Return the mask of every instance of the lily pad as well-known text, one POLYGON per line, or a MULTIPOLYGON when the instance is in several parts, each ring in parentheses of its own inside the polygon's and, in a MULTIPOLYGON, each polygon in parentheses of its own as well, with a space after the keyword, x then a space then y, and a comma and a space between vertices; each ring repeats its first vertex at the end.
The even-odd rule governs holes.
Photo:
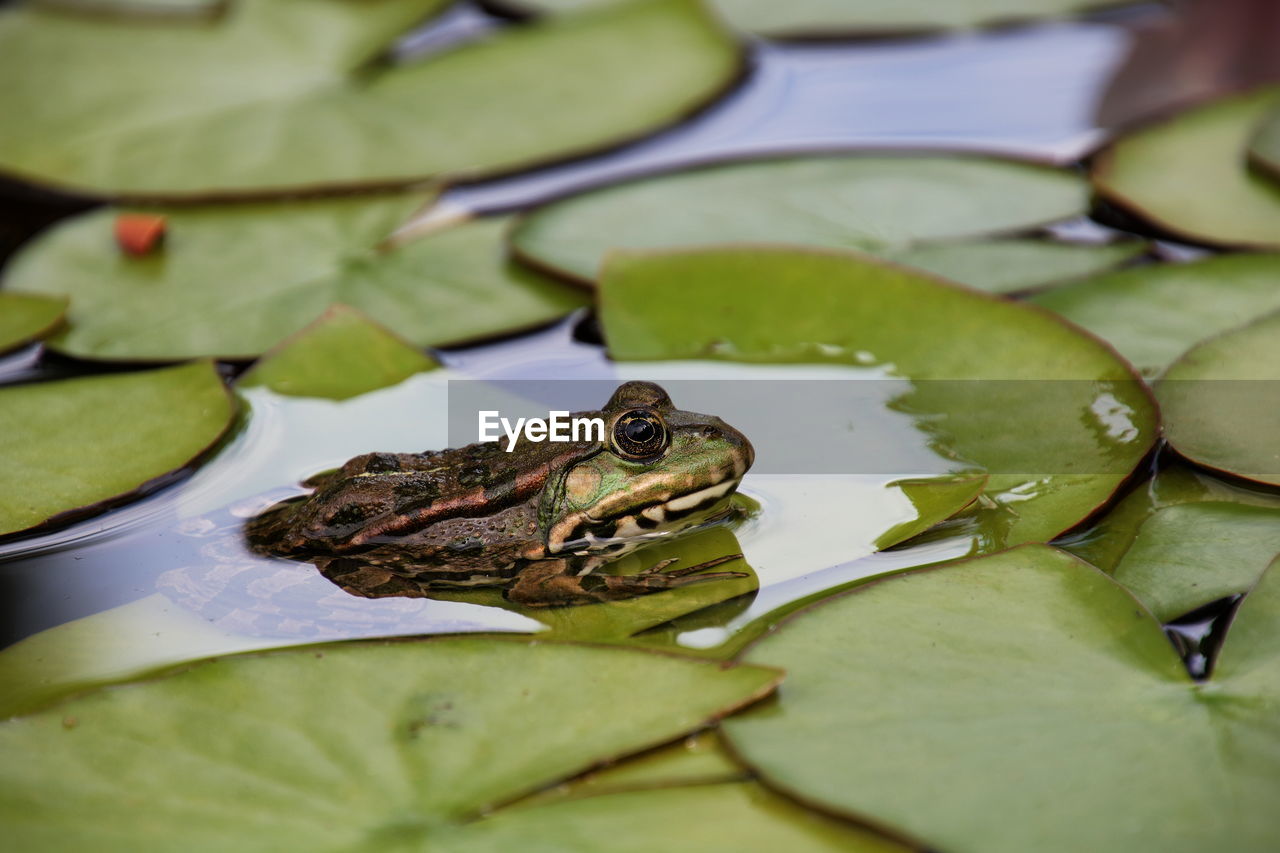
POLYGON ((58 327, 63 321, 67 306, 67 299, 24 294, 0 292, 0 354, 44 337, 58 327))
POLYGON ((787 667, 788 677, 778 702, 724 724, 733 749, 770 784, 825 809, 890 825, 931 847, 953 851, 1125 851, 1270 850, 1280 844, 1273 805, 1280 792, 1280 761, 1274 711, 1280 701, 1280 571, 1270 571, 1243 603, 1209 683, 1193 682, 1156 621, 1112 579, 1053 548, 1032 545, 988 557, 907 573, 869 584, 798 614, 749 650, 745 660, 787 667))
POLYGON ((0 744, 8 759, 0 770, 0 811, 10 843, 26 850, 165 850, 178 837, 191 848, 251 850, 439 847, 477 813, 618 756, 671 740, 770 692, 780 676, 776 671, 749 666, 734 667, 630 650, 464 638, 441 638, 428 641, 341 645, 211 661, 162 679, 87 694, 46 711, 0 724, 0 744))
POLYGON ((205 355, 241 359, 253 358, 312 321, 335 302, 355 307, 416 346, 440 346, 526 329, 558 318, 587 301, 581 292, 508 262, 503 241, 507 223, 503 218, 477 220, 441 230, 394 248, 376 247, 426 199, 418 194, 294 203, 196 207, 168 210, 166 245, 145 257, 130 257, 118 251, 111 235, 116 211, 103 209, 66 221, 33 242, 11 262, 4 280, 6 289, 72 298, 67 329, 50 343, 56 349, 83 358, 168 361, 205 355))
POLYGON ((1280 100, 1280 90, 1272 88, 1200 107, 1122 138, 1098 158, 1093 169, 1093 180, 1100 193, 1171 233, 1193 241, 1217 245, 1280 249, 1280 184, 1249 169, 1245 154, 1256 125, 1280 100))
POLYGON ((611 355, 622 360, 700 358, 776 363, 878 364, 912 381, 911 388, 892 403, 896 410, 916 413, 918 428, 941 457, 966 459, 992 473, 985 493, 992 503, 977 512, 984 525, 984 547, 1046 540, 1073 526, 1106 501, 1150 447, 1155 437, 1155 407, 1132 371, 1105 346, 1044 312, 954 286, 853 253, 777 248, 729 248, 667 253, 616 253, 605 271, 600 292, 600 320, 611 355))
POLYGON ((1280 109, 1273 109, 1261 122, 1253 139, 1250 151, 1253 162, 1276 178, 1280 178, 1280 109))
POLYGON ((625 142, 680 119, 724 89, 740 71, 739 47, 696 0, 636 0, 555 21, 512 29, 448 51, 398 62, 377 62, 394 37, 444 5, 443 0, 237 0, 215 24, 205 27, 131 27, 23 8, 0 15, 0 76, 12 82, 0 90, 0 114, 24 116, 0 138, 0 168, 28 181, 94 195, 164 198, 260 195, 322 189, 401 185, 433 177, 472 177, 523 168, 625 142))
POLYGON ((1213 503, 1280 508, 1280 494, 1261 488, 1250 488, 1238 482, 1227 482, 1189 464, 1166 460, 1160 470, 1151 478, 1139 484, 1083 534, 1060 544, 1062 548, 1108 573, 1113 573, 1135 540, 1142 525, 1158 511, 1167 507, 1213 503))
POLYGON ((1142 601, 1156 617, 1164 623, 1216 600, 1248 591, 1280 551, 1280 509, 1248 506, 1224 502, 1202 502, 1164 508, 1154 513, 1141 527, 1136 538, 1112 575, 1142 601))
POLYGON ((1143 254, 1147 245, 1141 241, 1124 240, 1109 244, 1076 244, 1037 239, 1005 239, 984 241, 923 243, 902 251, 877 253, 890 260, 920 269, 978 289, 996 293, 1012 293, 1041 288, 1108 270, 1143 254))
POLYGON ((1164 418, 1165 435, 1170 445, 1182 455, 1207 467, 1275 486, 1280 484, 1280 346, 1280 311, 1236 330, 1231 331, 1197 345, 1171 365, 1155 388, 1164 418))
POLYGON ((331 308, 316 321, 263 356, 237 383, 243 387, 265 386, 283 395, 342 400, 398 383, 412 375, 438 366, 437 362, 354 309, 338 305, 331 308))
MULTIPOLYGON (((827 36, 834 34, 895 34, 950 28, 966 28, 1065 15, 1108 5, 1115 5, 1123 0, 967 0, 949 0, 945 2, 902 2, 898 0, 790 0, 784 3, 773 0, 715 0, 714 5, 734 26, 767 35, 786 37, 827 36)), ((602 5, 612 0, 502 0, 493 4, 506 8, 552 12, 565 12, 602 5)))
POLYGON ((1156 376, 1195 343, 1280 309, 1280 254, 1240 254, 1214 257, 1183 264, 1153 264, 1101 276, 1033 296, 1031 301, 1055 312, 1109 342, 1146 377, 1156 376))
POLYGON ((182 21, 203 21, 223 12, 231 0, 32 0, 31 5, 59 11, 92 15, 111 15, 182 21))
POLYGON ((169 474, 192 463, 222 436, 232 421, 235 407, 212 363, 201 362, 156 371, 113 374, 0 388, 0 510, 0 535, 56 524, 92 513, 156 487, 169 474))
POLYGON ((876 542, 877 548, 884 549, 902 543, 951 517, 976 501, 988 484, 988 476, 978 476, 951 478, 936 478, 898 481, 890 485, 901 489, 919 513, 916 519, 902 523, 885 532, 876 542))
POLYGON ((444 849, 466 853, 542 850, 560 853, 650 853, 654 851, 692 851, 718 853, 906 853, 910 848, 806 810, 750 783, 723 783, 625 792, 508 809, 442 839, 444 849))
MULTIPOLYGON (((513 231, 512 242, 518 254, 539 266, 584 283, 595 279, 604 253, 615 248, 666 248, 738 242, 783 243, 857 249, 890 256, 914 250, 921 241, 948 240, 1023 229, 1083 214, 1090 204, 1086 183, 1067 172, 1037 165, 976 157, 921 155, 847 155, 760 160, 711 166, 608 187, 551 204, 524 218, 513 231)), ((940 249, 927 260, 938 264, 940 249)))
POLYGON ((567 783, 534 796, 530 801, 543 802, 572 797, 589 796, 631 790, 686 785, 744 781, 749 772, 728 755, 715 729, 708 729, 670 745, 631 757, 574 779, 567 783))

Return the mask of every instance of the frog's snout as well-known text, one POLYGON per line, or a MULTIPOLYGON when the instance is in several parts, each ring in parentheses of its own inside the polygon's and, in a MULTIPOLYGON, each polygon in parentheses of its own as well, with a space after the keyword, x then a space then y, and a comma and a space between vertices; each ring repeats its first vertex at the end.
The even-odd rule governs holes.
POLYGON ((753 445, 744 434, 717 417, 712 419, 712 427, 714 431, 714 439, 721 441, 727 446, 729 453, 735 462, 736 473, 735 478, 739 478, 748 471, 754 462, 755 454, 753 445))

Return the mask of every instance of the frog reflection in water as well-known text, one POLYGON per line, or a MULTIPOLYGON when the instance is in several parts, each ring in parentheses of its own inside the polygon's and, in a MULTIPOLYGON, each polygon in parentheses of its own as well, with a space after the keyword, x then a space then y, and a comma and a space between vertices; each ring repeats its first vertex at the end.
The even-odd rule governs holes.
POLYGON ((522 437, 511 452, 495 442, 419 454, 370 453, 351 459, 341 469, 312 478, 313 494, 277 504, 248 522, 247 539, 256 552, 310 561, 346 591, 362 596, 423 595, 426 591, 499 586, 510 601, 527 606, 569 605, 622 599, 701 582, 740 577, 743 573, 703 571, 740 556, 736 554, 693 566, 669 568, 670 559, 634 575, 594 574, 593 570, 662 535, 690 529, 727 502, 753 461, 754 451, 746 437, 716 417, 677 410, 662 387, 646 382, 628 382, 619 387, 601 412, 580 413, 605 420, 605 442, 531 442, 522 437))

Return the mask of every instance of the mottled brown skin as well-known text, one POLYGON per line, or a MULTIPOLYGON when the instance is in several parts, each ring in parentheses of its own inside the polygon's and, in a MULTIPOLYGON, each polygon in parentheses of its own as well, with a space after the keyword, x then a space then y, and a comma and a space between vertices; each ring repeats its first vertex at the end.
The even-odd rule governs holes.
POLYGON ((350 459, 341 469, 311 478, 315 493, 278 504, 249 522, 245 532, 252 548, 260 553, 310 561, 346 591, 366 597, 419 596, 438 590, 485 586, 503 588, 508 599, 530 606, 564 605, 621 599, 698 582, 743 576, 732 572, 696 573, 709 563, 670 572, 664 564, 633 576, 591 575, 593 569, 635 547, 644 533, 686 529, 689 517, 727 499, 752 461, 753 452, 746 438, 716 418, 676 410, 661 387, 637 382, 622 385, 601 412, 579 413, 606 419, 606 442, 519 442, 510 454, 495 442, 427 453, 370 453, 350 459), (638 415, 660 421, 668 435, 661 452, 637 458, 627 455, 611 437, 621 421, 638 415))

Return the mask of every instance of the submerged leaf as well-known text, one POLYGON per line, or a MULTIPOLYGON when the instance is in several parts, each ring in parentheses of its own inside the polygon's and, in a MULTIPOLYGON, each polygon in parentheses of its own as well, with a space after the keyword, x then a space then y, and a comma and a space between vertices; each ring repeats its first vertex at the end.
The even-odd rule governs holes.
POLYGON ((311 322, 335 302, 352 306, 417 346, 439 346, 525 329, 558 318, 587 300, 578 290, 509 263, 503 241, 507 221, 500 218, 463 223, 385 251, 374 248, 425 201, 418 194, 280 204, 228 205, 170 209, 167 235, 164 250, 139 258, 123 256, 112 243, 113 210, 101 210, 70 219, 28 245, 8 266, 3 283, 8 289, 72 297, 67 329, 51 345, 75 356, 104 359, 165 360, 207 355, 251 359, 311 322))
POLYGON ((112 374, 0 388, 0 514, 0 534, 14 533, 83 515, 139 493, 167 474, 190 464, 220 438, 232 421, 235 407, 214 366, 201 362, 156 371, 112 374))
POLYGON ((44 337, 52 332, 63 322, 67 306, 66 298, 40 296, 29 294, 0 292, 0 354, 44 337))
POLYGON ((1208 340, 1192 348, 1169 367, 1155 389, 1163 413, 1166 438, 1175 451, 1197 463, 1244 478, 1272 485, 1280 485, 1280 362, 1280 311, 1250 324, 1208 340))
POLYGON ((1280 792, 1280 759, 1274 711, 1280 701, 1280 571, 1270 570, 1241 607, 1209 684, 1192 681, 1157 623, 1112 579, 1052 548, 1030 545, 1000 554, 884 578, 802 612, 748 650, 745 660, 785 667, 789 673, 778 702, 725 722, 732 748, 767 781, 818 807, 895 828, 933 848, 955 851, 1122 851, 1134 853, 1221 849, 1264 851, 1280 845, 1273 805, 1280 792))
POLYGON ((916 427, 939 456, 965 460, 992 473, 986 492, 993 504, 977 512, 986 546, 1047 540, 1076 524, 1105 502, 1152 445, 1156 430, 1154 405, 1128 367, 1104 346, 1044 312, 986 296, 851 253, 776 248, 726 249, 665 253, 617 253, 605 271, 600 294, 600 320, 612 356, 625 360, 699 358, 771 363, 879 364, 913 382, 890 402, 893 410, 916 415, 916 427))
POLYGON ((338 305, 331 308, 315 322, 264 355, 237 383, 243 387, 265 386, 280 394, 341 400, 398 383, 412 375, 436 367, 438 363, 354 309, 338 305))
POLYGON ((1057 313, 1109 342, 1145 376, 1156 376, 1195 343, 1280 309, 1280 254, 1241 254, 1212 257, 1183 264, 1154 264, 1100 276, 1031 297, 1031 301, 1057 313))
POLYGON ((428 57, 377 63, 395 36, 445 4, 440 0, 236 0, 216 23, 199 27, 130 26, 21 8, 0 13, 0 76, 11 82, 0 90, 0 114, 24 117, 0 135, 0 169, 34 182, 96 195, 171 198, 260 195, 323 189, 401 185, 437 176, 472 176, 516 169, 625 142, 683 117, 727 86, 740 70, 739 48, 695 0, 637 0, 552 22, 515 28, 428 57))
MULTIPOLYGON (((603 257, 611 249, 669 248, 722 243, 781 243, 857 249, 892 257, 913 251, 916 243, 1019 230, 1082 214, 1088 207, 1088 187, 1079 178, 1060 170, 1025 163, 974 157, 923 155, 884 156, 848 155, 775 159, 723 164, 653 177, 585 193, 542 208, 522 220, 511 235, 515 250, 541 267, 580 281, 594 281, 603 257)), ((937 254, 925 260, 946 275, 937 254)), ((948 261, 967 266, 969 259, 948 261)))
POLYGON ((618 756, 669 741, 770 692, 780 676, 776 671, 748 666, 735 667, 640 651, 476 638, 442 638, 424 641, 340 645, 211 661, 166 678, 91 693, 46 711, 0 724, 0 749, 8 757, 0 771, 0 813, 9 843, 28 851, 79 849, 136 851, 170 849, 176 837, 192 849, 281 850, 455 845, 450 839, 477 813, 618 756))
POLYGON ((1098 158, 1093 171, 1094 183, 1104 195, 1176 235, 1195 241, 1218 245, 1280 248, 1280 184, 1247 168, 1246 149, 1258 121, 1280 101, 1280 90, 1273 88, 1203 106, 1122 138, 1098 158))
MULTIPOLYGON (((736 572, 743 577, 714 580, 611 602, 560 607, 527 608, 508 601, 499 590, 433 591, 428 596, 444 600, 468 602, 507 609, 543 623, 549 629, 547 636, 556 639, 614 643, 625 642, 640 632, 737 597, 753 594, 759 587, 759 580, 751 566, 740 558, 707 569, 711 572, 736 572)), ((741 557, 741 547, 732 533, 723 527, 712 527, 696 533, 646 547, 598 569, 597 574, 634 574, 667 559, 676 560, 673 568, 677 569, 734 555, 741 557)))

